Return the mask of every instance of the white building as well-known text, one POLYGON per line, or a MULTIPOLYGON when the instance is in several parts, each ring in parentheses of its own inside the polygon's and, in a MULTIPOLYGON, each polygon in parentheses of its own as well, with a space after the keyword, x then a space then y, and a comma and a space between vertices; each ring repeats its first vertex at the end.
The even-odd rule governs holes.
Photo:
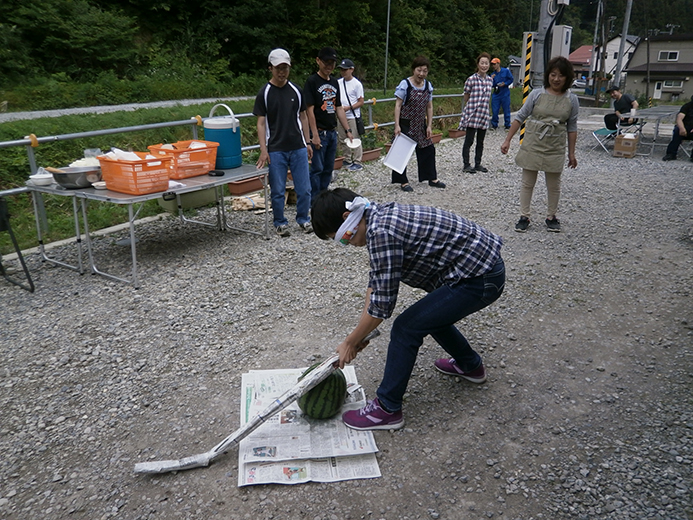
MULTIPOLYGON (((606 45, 606 54, 604 58, 604 69, 602 70, 601 49, 598 45, 592 56, 592 71, 599 71, 603 71, 606 76, 612 78, 609 83, 617 82, 613 77, 615 73, 621 42, 621 36, 611 39, 606 45)), ((624 56, 621 62, 622 71, 621 85, 625 77, 624 71, 638 44, 640 37, 632 35, 627 35, 624 50, 624 56)))

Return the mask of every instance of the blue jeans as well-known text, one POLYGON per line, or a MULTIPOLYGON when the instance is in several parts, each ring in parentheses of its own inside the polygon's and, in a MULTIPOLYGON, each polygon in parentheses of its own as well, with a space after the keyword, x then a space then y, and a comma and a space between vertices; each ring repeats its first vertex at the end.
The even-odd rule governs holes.
POLYGON ((311 191, 307 151, 305 147, 300 149, 284 152, 269 152, 269 179, 273 217, 273 223, 275 227, 287 225, 289 221, 284 217, 285 195, 287 176, 287 170, 290 169, 293 179, 294 187, 297 197, 297 211, 296 220, 300 225, 309 222, 309 213, 311 202, 311 191))
POLYGON ((499 116, 500 109, 502 106, 504 117, 504 124, 505 128, 510 128, 511 124, 511 112, 510 93, 507 88, 504 93, 494 94, 492 96, 492 119, 491 123, 493 128, 497 128, 499 124, 499 116))
POLYGON ((452 286, 444 285, 429 293, 398 316, 395 320, 392 327, 383 379, 377 391, 377 397, 387 410, 394 411, 401 409, 403 397, 416 360, 419 349, 428 334, 455 360, 460 368, 466 372, 475 370, 482 362, 481 358, 454 324, 463 318, 489 305, 499 298, 503 291, 505 282, 505 269, 503 261, 499 259, 497 264, 486 274, 473 278, 464 280, 452 286))
POLYGON ((319 130, 321 145, 320 149, 313 148, 313 155, 312 159, 310 177, 312 196, 314 198, 322 191, 328 188, 332 178, 337 147, 337 130, 328 131, 324 130, 319 130))

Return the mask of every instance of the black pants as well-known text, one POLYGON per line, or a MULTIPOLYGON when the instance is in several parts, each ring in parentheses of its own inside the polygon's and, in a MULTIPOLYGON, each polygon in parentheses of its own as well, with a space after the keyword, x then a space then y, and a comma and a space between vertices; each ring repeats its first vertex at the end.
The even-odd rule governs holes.
MULTIPOLYGON (((433 144, 423 148, 417 146, 415 149, 418 167, 418 178, 419 182, 432 181, 437 179, 437 174, 435 156, 435 147, 433 144)), ((392 183, 406 184, 409 182, 407 178, 407 168, 401 174, 393 170, 392 171, 392 183)))
POLYGON ((464 166, 470 165, 470 150, 476 135, 475 161, 474 165, 477 166, 481 165, 481 161, 483 152, 484 142, 486 131, 485 129, 469 128, 466 129, 466 134, 462 153, 464 166))
MULTIPOLYGON (((608 114, 604 116, 604 122, 607 129, 613 130, 617 130, 619 122, 619 116, 613 112, 612 114, 608 114)), ((622 118, 621 121, 623 125, 635 124, 639 121, 636 119, 633 120, 632 123, 628 123, 628 118, 622 118)))

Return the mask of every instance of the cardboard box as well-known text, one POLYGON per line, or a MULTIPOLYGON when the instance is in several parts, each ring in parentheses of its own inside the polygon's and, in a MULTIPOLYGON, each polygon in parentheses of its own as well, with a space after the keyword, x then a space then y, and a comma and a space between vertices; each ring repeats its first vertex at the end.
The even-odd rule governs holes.
POLYGON ((636 134, 625 134, 616 136, 613 155, 615 157, 633 158, 636 154, 639 141, 639 136, 636 134))

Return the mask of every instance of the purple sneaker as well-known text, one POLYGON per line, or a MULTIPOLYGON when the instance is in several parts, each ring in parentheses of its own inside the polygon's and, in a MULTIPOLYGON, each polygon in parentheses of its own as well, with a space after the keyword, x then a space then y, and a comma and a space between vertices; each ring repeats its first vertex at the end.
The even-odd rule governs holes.
POLYGON ((403 416, 401 410, 391 413, 387 412, 381 407, 377 398, 368 402, 366 406, 358 410, 353 410, 345 412, 342 416, 343 421, 348 427, 358 430, 377 430, 400 429, 404 424, 403 416))
POLYGON ((461 377, 473 383, 480 384, 486 381, 486 371, 482 362, 479 367, 472 371, 467 372, 463 372, 456 363, 455 358, 445 358, 443 359, 438 359, 434 364, 436 369, 445 374, 453 376, 461 377))

